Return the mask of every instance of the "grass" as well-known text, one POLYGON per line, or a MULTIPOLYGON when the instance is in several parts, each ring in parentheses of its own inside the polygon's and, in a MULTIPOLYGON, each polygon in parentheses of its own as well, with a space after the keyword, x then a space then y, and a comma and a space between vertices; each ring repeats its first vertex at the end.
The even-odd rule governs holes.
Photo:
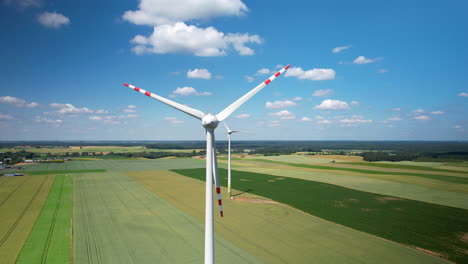
POLYGON ((63 174, 82 173, 91 173, 104 172, 107 170, 101 169, 95 169, 91 170, 60 170, 42 171, 26 171, 27 174, 32 175, 40 175, 59 174, 63 174))
MULTIPOLYGON (((466 209, 468 210, 468 189, 462 184, 458 184, 417 177, 413 177, 394 175, 379 175, 321 170, 316 170, 297 167, 291 167, 283 165, 277 165, 266 163, 252 163, 240 162, 234 161, 232 167, 236 170, 272 175, 280 177, 288 177, 306 180, 322 182, 362 191, 375 193, 431 203, 466 209)), ((220 163, 224 169, 225 164, 220 163)))
MULTIPOLYGON (((78 147, 63 148, 55 147, 36 148, 34 147, 15 147, 15 149, 7 148, 0 148, 0 152, 16 152, 24 150, 30 152, 42 154, 46 154, 48 153, 55 154, 76 153, 88 152, 92 153, 94 152, 98 153, 102 152, 107 153, 111 152, 118 153, 144 152, 169 152, 190 153, 195 149, 151 149, 143 148, 140 146, 83 146, 82 148, 78 147)), ((199 148, 194 150, 199 151, 199 148)))
POLYGON ((0 219, 0 262, 4 264, 11 264, 15 263, 18 256, 41 210, 55 176, 51 176, 36 176, 10 177, 3 179, 0 188, 0 210, 1 214, 0 219))
MULTIPOLYGON (((395 243, 342 226, 279 204, 265 203, 255 203, 237 200, 223 199, 224 215, 222 219, 217 212, 217 205, 215 205, 215 235, 222 236, 256 257, 264 263, 278 264, 283 263, 321 263, 325 264, 340 263, 358 264, 367 263, 380 263, 384 264, 403 263, 447 263, 440 259, 395 243)), ((205 196, 205 183, 195 179, 185 177, 170 171, 153 171, 149 172, 128 172, 127 175, 153 193, 174 205, 181 210, 203 223, 205 214, 204 202, 205 196)), ((259 199, 267 199, 247 193, 235 197, 259 199)), ((226 189, 222 187, 222 193, 226 195, 226 189)), ((235 195, 240 192, 234 189, 235 195)), ((215 251, 219 248, 217 243, 215 251)))
POLYGON ((73 205, 72 198, 72 176, 57 175, 41 212, 17 260, 17 264, 26 263, 58 263, 62 264, 71 263, 71 229, 72 209, 73 205))
POLYGON ((413 165, 399 164, 380 163, 364 162, 343 162, 345 163, 340 163, 342 164, 359 165, 372 167, 387 168, 407 169, 416 170, 426 171, 441 172, 447 172, 464 173, 468 173, 468 172, 464 172, 455 170, 442 169, 424 166, 413 165))
POLYGON ((80 170, 95 170, 118 171, 136 171, 159 170, 165 169, 188 168, 199 168, 205 166, 202 162, 189 158, 178 158, 176 159, 168 159, 146 160, 102 160, 80 161, 72 161, 63 163, 37 164, 24 165, 24 170, 21 171, 27 173, 29 171, 37 171, 80 170))
MULTIPOLYGON (((78 174, 74 175, 74 264, 88 263, 200 263, 203 259, 203 245, 204 229, 203 224, 178 209, 164 200, 153 194, 121 173, 114 172, 110 173, 78 174)), ((218 236, 216 240, 217 248, 217 263, 259 263, 256 259, 231 243, 218 236)))
POLYGON ((399 175, 419 177, 427 178, 436 180, 443 181, 460 184, 468 184, 468 178, 464 177, 450 176, 445 175, 427 174, 418 173, 402 172, 393 172, 372 170, 368 170, 352 168, 342 168, 318 165, 304 164, 293 163, 277 161, 268 160, 260 159, 247 159, 250 161, 256 161, 273 163, 290 166, 297 167, 309 168, 314 169, 333 170, 340 171, 345 171, 361 173, 369 174, 390 175, 399 175))
MULTIPOLYGON (((233 179, 233 186, 240 191, 247 192, 262 196, 284 203, 311 214, 342 225, 400 243, 429 250, 436 253, 449 260, 462 263, 468 261, 468 256, 465 250, 468 246, 467 242, 462 240, 461 236, 468 233, 468 210, 461 209, 387 196, 350 189, 330 184, 284 177, 284 179, 269 175, 254 173, 235 171, 237 176, 233 179)), ((201 180, 205 179, 205 169, 186 169, 184 170, 172 170, 176 173, 201 180)), ((226 187, 226 170, 220 168, 220 183, 226 187)))

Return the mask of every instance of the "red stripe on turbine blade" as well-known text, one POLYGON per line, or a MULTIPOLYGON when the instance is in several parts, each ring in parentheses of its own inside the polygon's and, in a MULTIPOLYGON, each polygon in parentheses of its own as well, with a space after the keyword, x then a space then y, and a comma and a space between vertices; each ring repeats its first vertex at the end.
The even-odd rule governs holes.
POLYGON ((220 211, 220 214, 222 218, 223 216, 223 211, 220 211))
POLYGON ((218 205, 222 206, 220 205, 222 205, 222 201, 220 200, 218 200, 218 205))
POLYGON ((271 81, 272 80, 268 79, 263 82, 267 85, 271 82, 271 81))
POLYGON ((126 86, 129 87, 129 84, 127 83, 124 83, 122 84, 126 86))
POLYGON ((287 69, 292 65, 288 65, 284 68, 287 69))
POLYGON ((216 193, 219 194, 220 194, 220 187, 217 187, 216 189, 216 193))
POLYGON ((140 88, 136 87, 133 89, 138 92, 140 91, 140 88))
POLYGON ((144 93, 144 94, 148 96, 151 96, 151 93, 147 91, 144 93))
POLYGON ((278 72, 273 76, 277 77, 282 73, 278 72))

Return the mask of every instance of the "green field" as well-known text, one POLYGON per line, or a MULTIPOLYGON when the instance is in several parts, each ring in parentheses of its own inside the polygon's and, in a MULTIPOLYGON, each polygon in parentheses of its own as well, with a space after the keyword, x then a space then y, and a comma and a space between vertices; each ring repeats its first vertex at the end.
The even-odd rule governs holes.
MULTIPOLYGON (((162 199, 151 193, 124 175, 115 172, 113 173, 83 174, 74 174, 74 263, 78 264, 83 263, 89 264, 94 263, 200 263, 203 258, 203 244, 204 232, 203 223, 199 222, 162 199)), ((217 248, 216 253, 217 263, 259 263, 256 259, 221 237, 217 236, 216 240, 217 248)))
POLYGON ((37 217, 41 211, 42 207, 54 179, 54 176, 49 175, 46 176, 0 177, 0 188, 0 262, 6 264, 15 263, 18 256, 35 222, 37 217))
MULTIPOLYGON (((468 231, 468 210, 461 209, 387 196, 344 188, 339 186, 322 183, 291 178, 281 178, 269 175, 245 172, 235 171, 237 176, 233 180, 233 186, 243 192, 248 192, 269 198, 279 202, 287 204, 318 217, 397 242, 423 248, 439 254, 445 258, 458 262, 468 262, 468 254, 463 251, 468 245, 462 238, 468 231)), ((205 169, 187 169, 185 170, 172 170, 180 174, 201 180, 205 178, 205 169)), ((226 170, 220 169, 221 184, 226 187, 226 170)))
MULTIPOLYGON (((396 243, 330 222, 281 204, 252 202, 257 200, 264 201, 268 199, 247 193, 236 196, 236 200, 224 199, 223 204, 225 217, 222 218, 215 212, 215 232, 237 245, 258 258, 264 263, 305 263, 322 263, 326 264, 341 263, 359 264, 366 263, 372 264, 377 263, 387 264, 400 263, 448 263, 441 259, 396 243), (241 200, 238 196, 248 200, 241 200)), ((151 171, 147 172, 126 172, 130 177, 150 191, 197 219, 200 223, 204 223, 204 197, 205 183, 196 179, 185 177, 170 171, 151 171)), ((226 195, 226 189, 222 187, 222 193, 226 195)), ((234 193, 240 192, 234 189, 234 193)))
POLYGON ((188 168, 199 168, 204 166, 204 163, 194 159, 188 158, 180 158, 176 159, 167 159, 145 160, 101 160, 79 161, 73 161, 62 163, 33 164, 22 166, 25 168, 21 171, 27 173, 29 171, 47 171, 70 170, 96 170, 119 171, 134 171, 157 170, 165 169, 188 168))
POLYGON ((158 152, 162 151, 167 152, 181 152, 186 153, 194 151, 191 149, 152 149, 142 148, 142 146, 83 146, 82 148, 78 147, 63 148, 55 147, 42 147, 44 148, 26 147, 4 148, 0 148, 0 152, 17 152, 22 150, 35 153, 45 154, 49 153, 54 154, 61 154, 79 152, 77 153, 86 152, 102 152, 107 153, 111 152, 118 153, 144 152, 151 152, 149 151, 158 152))
POLYGON ((31 263, 71 263, 71 237, 72 231, 71 227, 72 213, 72 176, 57 175, 50 191, 48 197, 36 222, 22 250, 16 263, 22 263, 26 264, 31 263))

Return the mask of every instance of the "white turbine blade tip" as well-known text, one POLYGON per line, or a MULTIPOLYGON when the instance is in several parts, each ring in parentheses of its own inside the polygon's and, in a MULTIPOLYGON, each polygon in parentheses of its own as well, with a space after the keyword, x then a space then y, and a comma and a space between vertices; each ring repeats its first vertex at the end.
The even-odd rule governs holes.
POLYGON ((291 66, 289 65, 286 66, 279 71, 250 91, 233 103, 227 107, 222 111, 216 115, 219 121, 223 121, 225 119, 231 114, 238 108, 253 96, 261 90, 280 75, 291 66))

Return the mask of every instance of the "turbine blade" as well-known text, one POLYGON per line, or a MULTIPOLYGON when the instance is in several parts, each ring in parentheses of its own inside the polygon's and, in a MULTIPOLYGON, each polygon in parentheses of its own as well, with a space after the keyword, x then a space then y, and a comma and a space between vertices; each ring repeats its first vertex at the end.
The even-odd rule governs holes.
POLYGON ((276 73, 256 87, 243 96, 233 103, 216 115, 219 121, 223 121, 224 120, 243 104, 267 85, 281 74, 291 66, 289 65, 288 65, 276 73))
POLYGON ((160 96, 142 89, 126 83, 122 83, 126 86, 136 91, 146 95, 152 98, 170 106, 187 114, 201 120, 205 114, 202 112, 196 109, 177 103, 173 101, 160 96))
POLYGON ((218 175, 217 157, 215 145, 214 143, 212 147, 213 167, 213 176, 216 188, 217 197, 219 209, 221 217, 223 217, 222 197, 221 195, 220 186, 218 175))
POLYGON ((223 122, 223 123, 226 128, 229 134, 230 130, 231 131, 227 125, 226 122, 223 122))

